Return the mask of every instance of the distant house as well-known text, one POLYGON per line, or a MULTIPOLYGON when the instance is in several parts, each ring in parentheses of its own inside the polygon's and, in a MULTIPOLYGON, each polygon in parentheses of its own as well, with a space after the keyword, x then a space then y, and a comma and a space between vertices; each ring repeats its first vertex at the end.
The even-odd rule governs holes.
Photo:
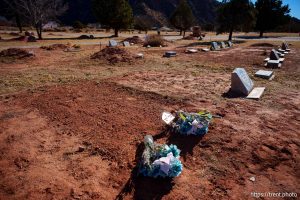
POLYGON ((44 29, 54 29, 59 27, 59 24, 57 22, 53 21, 50 21, 44 25, 43 28, 44 29))

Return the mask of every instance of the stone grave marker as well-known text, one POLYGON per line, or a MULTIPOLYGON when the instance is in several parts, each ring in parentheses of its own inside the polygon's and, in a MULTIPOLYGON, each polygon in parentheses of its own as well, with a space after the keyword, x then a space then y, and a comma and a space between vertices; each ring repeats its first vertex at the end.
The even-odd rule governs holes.
POLYGON ((282 45, 282 49, 286 51, 290 51, 288 44, 285 42, 283 42, 282 45))
POLYGON ((220 50, 220 48, 217 43, 218 42, 212 42, 211 45, 211 49, 214 50, 220 50))
POLYGON ((266 58, 265 61, 267 62, 271 60, 279 60, 279 61, 281 64, 284 60, 284 58, 280 58, 280 57, 276 50, 274 49, 273 48, 270 54, 270 58, 266 58))
POLYGON ((171 57, 175 57, 176 56, 176 52, 174 51, 169 51, 165 52, 164 58, 165 57, 169 57, 167 58, 171 57))
POLYGON ((231 41, 227 41, 228 47, 232 47, 233 45, 231 41))
POLYGON ((118 44, 115 40, 109 40, 109 47, 116 47, 118 44))
POLYGON ((219 44, 221 44, 221 48, 226 48, 226 46, 224 42, 223 41, 219 44))
POLYGON ((128 41, 124 41, 123 44, 123 46, 128 47, 130 46, 130 43, 128 41))
POLYGON ((186 49, 186 53, 197 53, 199 51, 196 49, 186 49))
POLYGON ((140 58, 143 59, 144 58, 144 54, 142 53, 138 53, 137 55, 136 53, 136 58, 140 58))
POLYGON ((252 81, 248 75, 244 68, 237 68, 232 72, 231 77, 231 91, 238 94, 243 94, 241 95, 247 96, 253 88, 253 84, 254 85, 252 81))
POLYGON ((270 60, 279 60, 279 57, 275 50, 276 49, 272 49, 271 53, 270 54, 270 60))
POLYGON ((273 71, 260 70, 256 72, 255 75, 255 76, 266 79, 270 79, 269 80, 274 78, 273 71))
POLYGON ((264 92, 265 88, 266 87, 257 87, 255 88, 254 88, 246 98, 249 99, 260 99, 260 98, 264 92))
POLYGON ((267 67, 276 68, 280 68, 281 66, 280 60, 271 60, 267 61, 266 65, 267 67))

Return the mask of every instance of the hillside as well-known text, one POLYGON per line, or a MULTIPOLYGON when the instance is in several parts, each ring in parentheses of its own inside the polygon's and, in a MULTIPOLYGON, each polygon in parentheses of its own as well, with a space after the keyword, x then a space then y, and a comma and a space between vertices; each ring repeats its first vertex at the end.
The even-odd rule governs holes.
MULTIPOLYGON (((155 24, 161 26, 168 25, 168 19, 172 13, 175 9, 179 1, 177 0, 129 0, 132 7, 135 15, 145 15, 152 19, 155 24)), ((91 7, 91 0, 68 0, 69 6, 69 10, 63 15, 65 16, 60 17, 61 21, 65 24, 71 24, 75 21, 78 20, 84 23, 91 23, 96 22, 92 12, 91 7)), ((197 22, 201 24, 206 23, 214 23, 215 19, 215 9, 219 3, 215 0, 188 0, 189 3, 197 20, 197 22)))

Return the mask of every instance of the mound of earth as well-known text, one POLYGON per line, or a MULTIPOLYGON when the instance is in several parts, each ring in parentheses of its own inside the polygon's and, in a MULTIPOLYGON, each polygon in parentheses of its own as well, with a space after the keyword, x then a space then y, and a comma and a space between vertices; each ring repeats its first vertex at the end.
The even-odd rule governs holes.
POLYGON ((274 47, 274 45, 269 43, 256 43, 251 45, 253 47, 274 47))
POLYGON ((196 40, 197 38, 191 35, 183 37, 184 40, 196 40))
POLYGON ((10 39, 12 41, 26 41, 27 40, 27 36, 21 36, 19 37, 18 37, 10 39))
POLYGON ((138 36, 134 36, 132 37, 127 38, 122 42, 126 41, 130 43, 137 44, 142 44, 145 42, 138 36))
POLYGON ((126 50, 118 47, 107 47, 102 50, 98 52, 97 52, 91 56, 91 59, 102 59, 107 61, 112 64, 123 62, 131 63, 133 61, 134 57, 131 53, 127 52, 126 50))
POLYGON ((93 35, 87 36, 89 35, 82 35, 77 38, 79 39, 94 39, 94 36, 93 35))
POLYGON ((62 49, 62 50, 66 49, 70 47, 70 45, 60 44, 51 44, 53 45, 45 46, 41 46, 42 49, 49 50, 55 50, 62 49))
POLYGON ((34 53, 32 52, 30 52, 24 49, 16 48, 11 48, 4 50, 0 52, 0 56, 3 57, 8 57, 21 58, 30 57, 34 56, 34 53))

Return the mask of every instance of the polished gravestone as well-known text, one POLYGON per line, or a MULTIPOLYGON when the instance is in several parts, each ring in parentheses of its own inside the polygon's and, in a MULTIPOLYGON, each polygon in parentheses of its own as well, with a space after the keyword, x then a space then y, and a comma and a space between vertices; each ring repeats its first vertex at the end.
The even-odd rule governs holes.
POLYGON ((115 40, 109 40, 109 47, 116 47, 118 44, 115 40))
POLYGON ((221 48, 227 48, 224 42, 219 43, 221 44, 221 48))
POLYGON ((231 41, 227 41, 227 43, 228 47, 232 47, 233 45, 231 41))
POLYGON ((167 51, 166 53, 165 51, 164 57, 169 57, 167 58, 171 57, 174 57, 178 54, 174 51, 167 51))
POLYGON ((211 45, 211 50, 220 50, 220 48, 217 43, 218 42, 212 42, 211 45))
POLYGON ((123 44, 123 46, 128 47, 130 46, 130 43, 128 41, 124 41, 123 44))
POLYGON ((284 58, 280 58, 280 57, 276 50, 274 49, 273 48, 270 54, 270 60, 279 60, 281 64, 284 60, 284 58))
POLYGON ((250 93, 253 88, 253 84, 254 85, 252 81, 248 75, 244 68, 237 68, 232 72, 231 77, 231 92, 233 92, 237 94, 246 96, 250 93))
POLYGON ((274 50, 276 49, 272 49, 271 53, 270 54, 270 58, 266 58, 265 61, 267 62, 266 65, 268 67, 277 68, 281 67, 281 64, 284 60, 284 58, 280 58, 280 56, 276 53, 278 52, 274 50))

